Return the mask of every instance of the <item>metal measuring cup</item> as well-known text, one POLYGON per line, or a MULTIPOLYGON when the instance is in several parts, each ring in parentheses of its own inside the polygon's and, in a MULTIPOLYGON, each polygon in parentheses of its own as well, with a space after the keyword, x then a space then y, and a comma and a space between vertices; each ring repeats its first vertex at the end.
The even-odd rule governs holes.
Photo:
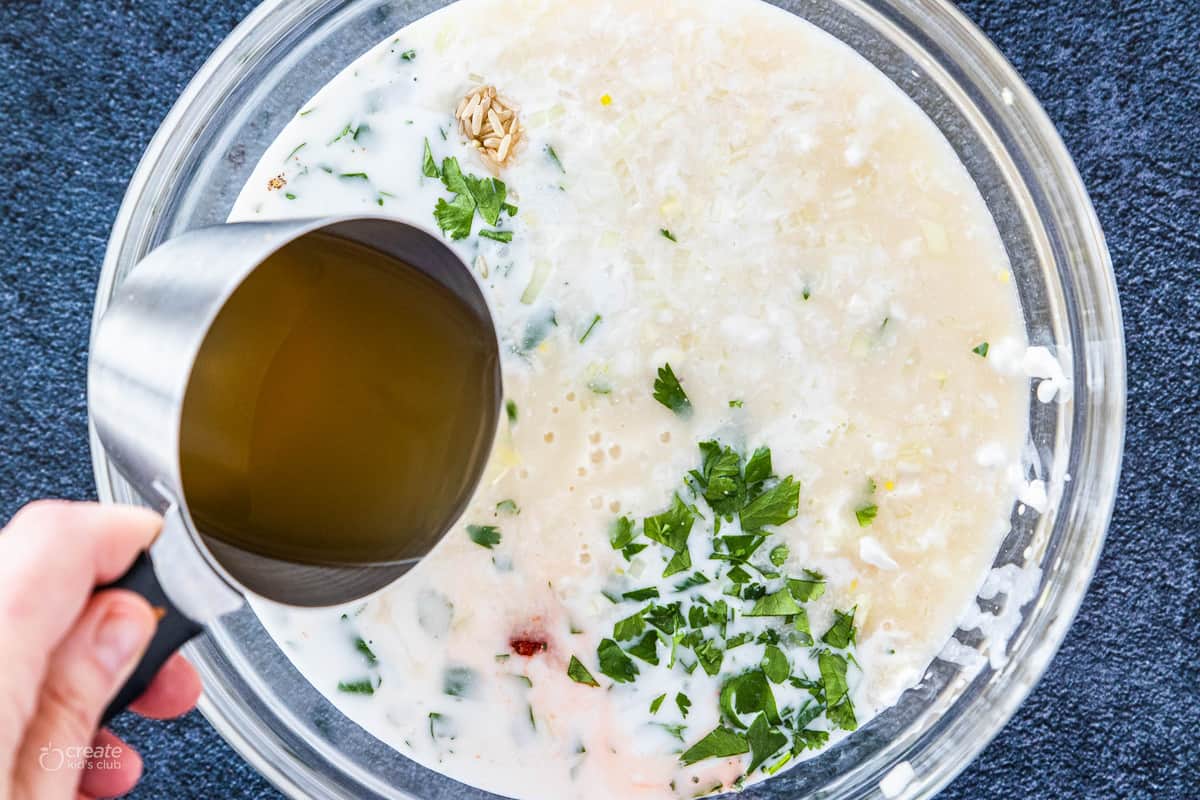
POLYGON ((501 395, 498 342, 487 304, 469 268, 438 238, 415 226, 390 218, 353 217, 227 224, 190 231, 162 245, 139 262, 115 294, 94 332, 89 360, 88 397, 90 420, 111 460, 147 503, 163 513, 163 528, 148 553, 143 553, 125 576, 105 588, 126 588, 145 596, 162 614, 157 631, 135 672, 105 712, 102 724, 139 697, 167 658, 186 642, 203 631, 205 623, 242 606, 246 591, 288 604, 307 606, 336 605, 364 597, 396 580, 428 553, 463 511, 482 473, 497 425, 501 395), (225 303, 259 265, 286 245, 316 234, 364 246, 395 260, 397 269, 416 269, 451 291, 477 319, 492 369, 472 388, 487 395, 484 416, 460 424, 477 426, 480 448, 462 463, 461 491, 443 526, 411 535, 403 542, 403 557, 380 564, 315 564, 281 561, 232 546, 199 531, 190 514, 181 476, 180 441, 182 414, 192 369, 212 325, 225 303))

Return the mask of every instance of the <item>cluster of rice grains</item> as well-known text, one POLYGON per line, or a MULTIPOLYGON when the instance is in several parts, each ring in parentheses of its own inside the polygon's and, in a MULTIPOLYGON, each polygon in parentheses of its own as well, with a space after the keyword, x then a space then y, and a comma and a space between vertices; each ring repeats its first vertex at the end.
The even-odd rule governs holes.
POLYGON ((472 89, 460 102, 455 115, 461 132, 470 144, 480 151, 486 163, 497 171, 506 164, 513 154, 523 131, 519 121, 515 104, 498 92, 494 86, 486 85, 472 89))

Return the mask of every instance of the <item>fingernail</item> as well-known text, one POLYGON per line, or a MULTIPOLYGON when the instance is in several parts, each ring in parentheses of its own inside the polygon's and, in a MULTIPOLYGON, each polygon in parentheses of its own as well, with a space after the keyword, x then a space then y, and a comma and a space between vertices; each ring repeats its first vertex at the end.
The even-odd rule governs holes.
POLYGON ((96 658, 113 674, 118 674, 140 655, 150 636, 150 632, 143 621, 134 616, 119 610, 113 610, 103 619, 97 629, 95 645, 96 658))

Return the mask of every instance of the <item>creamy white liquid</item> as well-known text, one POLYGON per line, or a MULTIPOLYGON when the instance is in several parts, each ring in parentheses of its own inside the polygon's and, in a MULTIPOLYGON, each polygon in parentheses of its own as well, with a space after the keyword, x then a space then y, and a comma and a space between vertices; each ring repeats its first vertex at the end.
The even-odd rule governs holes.
MULTIPOLYGON (((798 18, 754 1, 464 0, 411 25, 357 60, 307 104, 266 153, 230 215, 239 220, 359 213, 389 214, 434 227, 432 209, 449 192, 420 172, 426 139, 437 162, 454 155, 467 173, 488 174, 453 124, 452 113, 469 88, 489 82, 520 105, 526 136, 502 177, 519 209, 508 245, 472 236, 452 244, 480 276, 503 342, 505 394, 518 408, 517 423, 503 426, 488 473, 460 526, 411 574, 365 604, 331 611, 296 611, 255 602, 264 623, 305 676, 346 714, 406 756, 465 783, 519 798, 668 798, 731 785, 749 758, 711 759, 683 768, 677 755, 719 723, 717 692, 727 676, 759 663, 764 646, 751 642, 727 653, 720 676, 641 666, 638 681, 615 685, 596 669, 597 646, 636 605, 610 603, 601 592, 656 585, 666 592, 685 575, 660 580, 664 560, 653 546, 629 562, 609 546, 609 527, 621 513, 639 519, 663 511, 700 459, 697 443, 714 437, 747 452, 768 444, 777 474, 801 481, 799 515, 773 532, 762 552, 786 543, 790 575, 811 568, 828 576, 828 592, 808 609, 816 636, 829 627, 834 609, 857 607, 859 665, 848 674, 859 726, 914 684, 957 626, 991 566, 1021 484, 1029 380, 972 351, 983 341, 1004 353, 1025 352, 1024 327, 1001 241, 977 189, 936 128, 900 90, 848 48, 798 18), (656 369, 667 361, 681 378, 695 412, 684 420, 651 398, 656 369), (498 526, 503 540, 489 551, 467 537, 466 524, 498 526), (466 668, 476 677, 461 697, 445 694, 446 670, 466 668), (576 683, 565 674, 572 654, 588 666, 602 688, 576 683), (543 342, 519 353, 528 327, 554 314, 543 342), (544 639, 548 649, 526 658, 512 652, 512 638, 544 639), (338 682, 363 678, 379 684, 371 696, 338 692, 338 682), (379 662, 370 667, 352 643, 366 638, 379 662), (866 528, 854 514, 867 501, 879 507, 866 528), (677 691, 694 702, 685 720, 670 698, 677 691), (682 743, 656 723, 683 724, 682 743), (669 698, 655 716, 647 708, 663 692, 669 698), (520 514, 496 511, 509 498, 520 514)), ((710 513, 692 532, 692 563, 712 576, 710 513)), ((797 670, 813 671, 810 651, 789 651, 797 670)), ((805 692, 781 686, 779 705, 801 703, 805 692)), ((716 582, 694 592, 717 599, 722 587, 716 582)))

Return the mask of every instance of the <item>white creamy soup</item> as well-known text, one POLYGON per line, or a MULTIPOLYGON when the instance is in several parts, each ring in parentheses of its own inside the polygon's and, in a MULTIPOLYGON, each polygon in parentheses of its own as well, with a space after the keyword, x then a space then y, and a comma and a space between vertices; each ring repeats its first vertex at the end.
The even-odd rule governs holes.
POLYGON ((671 798, 718 792, 775 774, 848 735, 918 682, 973 601, 1006 532, 1020 484, 1029 384, 995 356, 1025 352, 1023 320, 999 236, 974 183, 930 119, 866 60, 808 23, 756 1, 464 0, 407 27, 351 64, 301 109, 261 160, 230 217, 237 220, 362 213, 394 215, 440 231, 475 272, 489 300, 502 342, 506 411, 487 474, 463 520, 417 569, 367 602, 332 610, 301 611, 254 603, 267 628, 306 677, 344 713, 403 755, 465 783, 517 798, 671 798))

